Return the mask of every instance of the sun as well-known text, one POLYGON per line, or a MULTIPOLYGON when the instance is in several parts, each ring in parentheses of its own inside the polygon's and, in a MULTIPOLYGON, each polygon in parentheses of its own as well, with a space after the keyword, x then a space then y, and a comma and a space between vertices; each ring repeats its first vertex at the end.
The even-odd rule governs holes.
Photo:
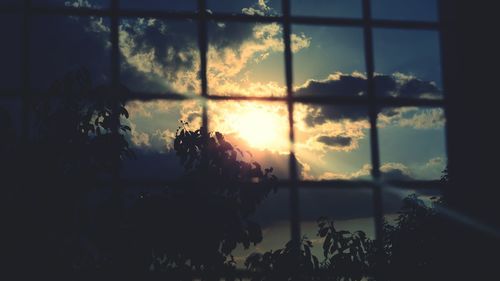
POLYGON ((286 110, 286 106, 277 106, 272 104, 251 102, 247 103, 237 103, 225 110, 222 108, 217 109, 223 112, 224 126, 222 126, 253 148, 264 150, 279 151, 285 151, 289 150, 288 133, 288 122, 286 110))
POLYGON ((240 115, 237 122, 239 126, 238 133, 244 139, 252 146, 261 148, 272 147, 279 141, 280 135, 279 137, 280 126, 278 118, 271 112, 261 109, 253 109, 240 115))

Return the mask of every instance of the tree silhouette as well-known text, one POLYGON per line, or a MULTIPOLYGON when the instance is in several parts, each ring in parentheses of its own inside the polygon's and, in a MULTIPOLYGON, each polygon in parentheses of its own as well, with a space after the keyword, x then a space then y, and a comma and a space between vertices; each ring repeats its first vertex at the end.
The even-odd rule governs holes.
POLYGON ((285 280, 360 280, 364 277, 371 275, 373 270, 374 248, 374 241, 367 238, 365 233, 361 231, 351 232, 343 230, 337 230, 333 221, 321 216, 318 220, 318 230, 317 237, 324 238, 323 243, 324 260, 321 263, 318 258, 311 253, 312 243, 307 237, 303 237, 300 242, 300 250, 298 254, 292 249, 292 241, 288 242, 283 249, 279 249, 275 251, 268 251, 263 254, 255 253, 248 257, 245 264, 255 275, 252 281, 285 280))
POLYGON ((313 280, 316 271, 320 268, 318 258, 311 254, 312 243, 307 237, 303 237, 300 241, 300 249, 297 254, 291 241, 286 244, 284 248, 275 251, 271 250, 262 254, 258 253, 254 253, 247 257, 245 264, 249 270, 253 273, 252 281, 289 280, 313 280))
MULTIPOLYGON (((151 194, 141 197, 131 211, 132 240, 136 242, 138 252, 142 252, 143 266, 157 270, 166 270, 180 274, 178 278, 188 278, 193 270, 201 272, 207 279, 217 279, 222 272, 227 279, 236 265, 231 254, 239 243, 245 248, 262 241, 262 232, 260 226, 251 217, 259 203, 275 188, 276 177, 272 174, 273 168, 263 170, 258 162, 248 162, 244 160, 244 154, 227 142, 221 132, 205 133, 203 129, 188 130, 183 122, 175 134, 174 149, 186 171, 177 184, 165 188, 162 194, 151 194)), ((134 252, 135 257, 142 256, 134 252)))
POLYGON ((46 95, 31 98, 27 104, 30 118, 27 139, 15 141, 15 146, 7 153, 14 156, 2 158, 3 165, 8 167, 3 179, 6 184, 5 190, 9 199, 4 205, 6 213, 10 214, 7 223, 11 240, 13 270, 17 269, 17 274, 30 274, 18 268, 28 264, 33 268, 33 272, 56 272, 63 274, 72 271, 78 265, 82 255, 82 237, 88 224, 88 211, 84 205, 88 192, 96 188, 97 179, 110 178, 120 169, 122 158, 133 156, 125 137, 130 128, 121 125, 120 117, 128 117, 128 113, 118 98, 118 92, 125 89, 114 89, 105 86, 93 87, 86 69, 78 69, 65 75, 63 79, 56 81, 46 95))
MULTIPOLYGON (((133 273, 162 272, 177 280, 191 280, 194 272, 203 280, 235 280, 235 261, 232 254, 239 244, 246 249, 261 242, 263 238, 261 227, 252 217, 258 207, 276 188, 277 179, 272 168, 263 168, 259 163, 247 159, 248 154, 230 144, 220 132, 207 132, 205 128, 192 129, 183 121, 175 134, 173 149, 184 169, 183 176, 159 192, 141 193, 130 208, 123 208, 119 182, 113 181, 119 173, 124 159, 135 157, 127 136, 131 129, 122 122, 129 115, 120 96, 127 93, 126 88, 93 87, 86 69, 77 69, 54 83, 47 97, 33 100, 33 121, 30 125, 29 138, 26 143, 17 142, 11 120, 6 111, 0 111, 0 129, 8 136, 0 140, 3 180, 9 187, 3 205, 3 214, 16 213, 4 220, 7 226, 6 241, 16 241, 4 246, 14 265, 11 269, 20 273, 27 263, 37 272, 53 272, 66 273, 88 271, 105 271, 122 274, 133 273), (113 191, 100 206, 93 210, 86 206, 85 198, 103 180, 111 180, 113 191), (95 213, 95 220, 90 219, 90 211, 95 213)), ((306 236, 301 239, 298 252, 290 241, 282 249, 252 254, 245 260, 245 265, 253 275, 251 280, 359 280, 373 275, 376 266, 382 267, 386 280, 420 280, 433 275, 452 250, 446 242, 450 234, 449 226, 433 207, 426 204, 414 194, 404 200, 395 225, 384 223, 384 261, 375 261, 375 243, 361 231, 351 232, 337 229, 333 220, 323 217, 318 219, 318 237, 323 240, 323 255, 321 259, 312 254, 313 243, 306 236)), ((435 199, 433 205, 446 206, 445 199, 435 199)), ((446 182, 450 179, 445 170, 441 181, 446 182)))
MULTIPOLYGON (((245 263, 248 269, 254 273, 253 281, 285 280, 360 280, 364 278, 373 279, 377 267, 381 267, 385 280, 444 280, 443 267, 444 262, 453 251, 447 242, 454 228, 436 211, 436 207, 446 207, 446 202, 445 198, 431 197, 431 203, 426 203, 414 193, 403 199, 403 205, 399 211, 394 225, 385 220, 383 226, 384 238, 383 261, 377 260, 376 245, 375 241, 367 237, 363 231, 350 232, 345 230, 337 230, 333 220, 323 217, 318 218, 318 231, 317 236, 324 239, 322 245, 324 258, 320 263, 318 257, 311 254, 312 242, 305 237, 302 238, 298 259, 296 252, 294 260, 291 241, 282 249, 268 251, 262 254, 254 253, 249 256, 245 263)), ((448 169, 442 171, 441 181, 446 184, 449 180, 448 169)))

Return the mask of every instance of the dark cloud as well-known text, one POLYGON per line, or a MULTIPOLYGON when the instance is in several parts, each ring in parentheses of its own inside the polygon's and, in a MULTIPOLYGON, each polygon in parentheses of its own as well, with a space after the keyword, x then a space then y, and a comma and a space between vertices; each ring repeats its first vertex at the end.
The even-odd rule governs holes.
POLYGON ((121 31, 126 33, 129 37, 133 39, 133 45, 127 45, 130 47, 131 55, 153 51, 156 61, 166 67, 165 71, 189 70, 193 68, 196 57, 189 53, 183 53, 181 56, 181 52, 191 49, 197 49, 197 23, 193 21, 164 21, 148 19, 123 20, 121 24, 121 31))
POLYGON ((341 136, 328 136, 324 135, 317 137, 317 141, 326 145, 334 147, 344 147, 349 146, 352 144, 352 140, 353 141, 351 137, 341 136))
MULTIPOLYGON (((337 73, 324 80, 310 80, 300 87, 296 89, 295 94, 300 97, 315 97, 320 96, 343 97, 365 96, 367 84, 366 78, 359 74, 341 74, 337 73)), ((383 97, 420 98, 437 98, 441 96, 441 92, 433 82, 424 81, 414 77, 396 73, 392 75, 375 75, 374 80, 377 95, 383 97)), ((367 119, 367 109, 362 107, 350 107, 316 106, 305 118, 306 123, 310 126, 319 125, 324 123, 329 120, 336 121, 345 120, 357 121, 367 119)), ((391 117, 399 114, 399 111, 389 108, 385 108, 381 110, 381 114, 387 117, 391 117)))
POLYGON ((364 95, 366 88, 366 79, 357 76, 347 75, 341 74, 331 79, 321 80, 310 80, 304 85, 296 90, 295 93, 298 96, 353 96, 364 95))
POLYGON ((219 23, 211 22, 208 26, 208 36, 209 44, 219 50, 226 48, 238 49, 239 46, 245 41, 253 37, 253 29, 256 24, 250 23, 237 23, 233 22, 223 23, 219 23))
POLYGON ((312 127, 316 125, 320 125, 325 123, 330 120, 333 121, 347 120, 354 121, 366 120, 368 116, 366 108, 358 106, 331 106, 323 105, 317 106, 315 105, 310 107, 308 114, 304 118, 305 123, 312 127))
MULTIPOLYGON (((170 86, 179 79, 182 73, 190 71, 196 73, 199 62, 197 22, 188 20, 184 21, 176 20, 168 21, 145 19, 123 19, 120 23, 120 46, 122 51, 121 58, 122 67, 121 78, 125 85, 133 90, 159 92, 170 90, 170 86), (133 62, 126 58, 137 55, 133 62), (151 57, 140 57, 147 54, 151 57), (143 64, 141 69, 137 64, 143 64)), ((51 17, 37 16, 32 19, 31 57, 32 61, 32 83, 38 90, 46 90, 52 82, 59 78, 69 71, 78 67, 86 67, 92 75, 93 81, 99 84, 109 82, 110 74, 110 65, 109 20, 97 17, 67 17, 57 16, 51 17)), ((253 36, 253 29, 256 24, 229 23, 224 25, 209 23, 209 42, 211 46, 217 48, 234 47, 235 49, 253 36)), ((194 85, 198 85, 197 77, 191 77, 183 84, 188 92, 194 91, 194 85)), ((106 6, 108 1, 92 1, 83 2, 84 6, 106 6)), ((18 63, 7 64, 14 66, 19 65, 20 57, 15 54, 19 48, 14 48, 8 58, 16 58, 18 63)), ((56 1, 37 1, 41 5, 64 5, 56 1)), ((15 73, 17 77, 21 70, 11 69, 2 69, 2 74, 15 73)), ((20 23, 21 17, 15 17, 7 21, 20 23)), ((168 4, 174 8, 183 6, 168 4)), ((69 5, 78 1, 68 1, 69 5)), ((15 82, 15 79, 7 79, 15 82)))
MULTIPOLYGON (((441 92, 433 82, 424 81, 414 77, 401 74, 385 75, 378 74, 374 76, 375 91, 378 96, 387 97, 419 98, 426 97, 435 98, 440 97, 441 92)), ((366 95, 366 91, 367 85, 366 78, 358 74, 335 74, 324 80, 310 80, 296 90, 296 96, 333 96, 337 97, 341 96, 362 96, 366 95)))
POLYGON ((105 30, 109 29, 109 24, 107 20, 100 21, 99 19, 83 17, 43 16, 36 16, 32 18, 30 51, 31 65, 30 70, 32 87, 39 90, 47 90, 54 81, 61 78, 65 74, 70 71, 82 67, 88 68, 95 85, 109 81, 110 73, 110 49, 106 42, 109 42, 107 34, 105 30))
POLYGON ((381 175, 383 179, 388 180, 413 180, 413 177, 405 171, 400 169, 395 168, 391 168, 384 171, 381 171, 381 175))

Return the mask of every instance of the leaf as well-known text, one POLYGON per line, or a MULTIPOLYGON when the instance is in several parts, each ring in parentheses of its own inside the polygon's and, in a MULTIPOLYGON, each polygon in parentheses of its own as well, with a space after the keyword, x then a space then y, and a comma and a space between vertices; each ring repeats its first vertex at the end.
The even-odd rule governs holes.
POLYGON ((123 115, 128 119, 129 117, 129 113, 125 107, 120 107, 120 114, 123 115))
POLYGON ((308 246, 304 246, 304 249, 306 257, 307 262, 310 262, 312 258, 311 259, 311 254, 310 247, 308 246))
POLYGON ((252 157, 253 157, 253 154, 249 151, 247 150, 246 152, 252 157))
POLYGON ((244 157, 244 155, 242 151, 238 148, 236 147, 235 149, 239 152, 242 157, 244 157))
POLYGON ((313 255, 312 257, 313 259, 314 269, 319 269, 319 262, 317 257, 313 255))
POLYGON ((328 234, 325 239, 323 244, 323 248, 324 256, 327 257, 328 257, 328 253, 330 250, 330 246, 331 248, 332 242, 331 236, 332 235, 328 234))
POLYGON ((320 230, 319 230, 317 235, 320 237, 325 237, 327 234, 329 230, 328 228, 320 228, 320 230))

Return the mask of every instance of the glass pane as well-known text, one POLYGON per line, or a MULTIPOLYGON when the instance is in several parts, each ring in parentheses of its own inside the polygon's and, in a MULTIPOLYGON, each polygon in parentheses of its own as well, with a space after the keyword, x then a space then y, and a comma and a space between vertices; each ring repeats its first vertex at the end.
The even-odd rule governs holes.
POLYGON ((133 0, 120 0, 120 7, 126 9, 152 10, 156 11, 160 10, 173 11, 186 11, 195 12, 197 9, 197 0, 168 1, 148 0, 139 0, 141 1, 133 0))
POLYGON ((243 244, 238 244, 237 248, 232 252, 237 268, 248 268, 245 264, 246 260, 251 260, 252 256, 265 254, 266 252, 275 251, 284 247, 287 242, 290 241, 290 228, 289 219, 290 215, 289 206, 289 191, 285 188, 281 188, 274 192, 274 191, 268 194, 262 202, 256 206, 256 211, 250 218, 251 221, 256 223, 261 229, 262 233, 262 241, 256 244, 252 244, 246 250, 243 244))
POLYGON ((440 60, 439 37, 437 32, 431 31, 415 31, 383 29, 374 29, 374 53, 376 77, 375 82, 377 89, 377 94, 386 96, 410 98, 442 98, 442 86, 440 60))
POLYGON ((294 109, 295 134, 296 138, 295 146, 300 178, 307 180, 326 180, 337 179, 350 180, 369 179, 371 170, 370 159, 369 126, 367 109, 361 107, 297 104, 294 109))
POLYGON ((301 233, 305 239, 310 241, 310 251, 313 257, 313 265, 315 257, 319 262, 312 272, 318 274, 326 272, 329 276, 335 276, 340 280, 360 280, 370 274, 370 266, 374 251, 375 228, 373 214, 372 193, 369 188, 361 189, 317 189, 305 186, 300 189, 299 197, 300 201, 299 205, 301 213, 301 233))
POLYGON ((403 107, 401 108, 386 108, 382 109, 378 116, 378 123, 380 148, 381 170, 383 177, 388 180, 410 180, 415 179, 432 180, 436 180, 440 179, 447 165, 447 160, 445 146, 445 134, 444 130, 445 122, 443 109, 437 108, 427 108, 403 107))
POLYGON ((292 51, 294 52, 293 71, 296 94, 303 96, 313 95, 316 96, 322 95, 327 96, 339 95, 344 96, 361 96, 365 91, 365 67, 362 29, 355 28, 295 25, 291 27, 295 36, 292 36, 292 51))
POLYGON ((120 26, 120 49, 122 57, 121 78, 122 83, 132 90, 142 93, 174 93, 190 95, 198 94, 200 90, 200 81, 198 76, 200 60, 197 39, 197 23, 192 21, 164 21, 153 19, 139 19, 123 19, 120 26))
POLYGON ((282 27, 278 24, 218 23, 210 22, 208 31, 209 47, 207 58, 207 70, 209 93, 213 95, 238 96, 285 96, 286 92, 284 74, 282 27))
POLYGON ((447 208, 446 198, 438 191, 429 189, 410 190, 394 188, 383 188, 384 215, 386 223, 384 227, 384 241, 385 257, 388 265, 387 269, 388 277, 392 280, 406 279, 408 272, 412 272, 412 280, 425 280, 437 275, 444 276, 450 272, 442 267, 451 256, 457 253, 450 250, 450 241, 457 241, 449 238, 463 230, 457 222, 449 220, 445 213, 439 212, 447 208))
POLYGON ((291 0, 292 15, 309 16, 331 17, 352 18, 360 18, 362 14, 361 0, 314 0, 310 1, 298 0, 291 0))
POLYGON ((209 119, 209 130, 212 132, 220 132, 227 142, 228 142, 237 150, 237 159, 250 163, 257 162, 262 168, 262 170, 272 168, 272 173, 279 179, 288 179, 289 172, 288 169, 290 145, 289 144, 289 128, 287 108, 286 104, 281 103, 246 102, 226 101, 209 103, 208 117, 209 119))
POLYGON ((211 12, 218 13, 227 13, 240 14, 269 16, 273 16, 281 14, 281 0, 207 0, 207 7, 211 12))
POLYGON ((2 82, 0 86, 0 97, 4 91, 9 91, 21 89, 21 49, 21 27, 22 19, 20 16, 8 15, 0 15, 0 36, 3 38, 8 38, 8 40, 3 40, 2 45, 2 52, 0 52, 0 61, 2 62, 0 66, 0 75, 2 78, 2 82))
POLYGON ((177 102, 171 101, 160 101, 144 102, 135 101, 127 103, 126 108, 128 110, 130 117, 122 122, 130 127, 131 131, 128 137, 128 141, 136 156, 126 160, 122 174, 124 178, 129 179, 150 180, 154 181, 159 180, 178 180, 189 171, 181 161, 182 157, 174 148, 174 141, 177 137, 178 129, 181 127, 189 131, 193 131, 199 129, 201 125, 201 105, 196 101, 177 102), (189 122, 188 125, 180 122, 189 122))
MULTIPOLYGON (((282 247, 290 240, 289 213, 289 198, 287 189, 272 191, 263 197, 261 202, 248 202, 245 196, 232 197, 204 192, 194 192, 185 186, 150 187, 146 184, 123 188, 122 198, 124 219, 127 223, 127 228, 123 230, 119 240, 112 236, 113 216, 116 207, 113 203, 113 191, 107 187, 91 190, 83 201, 88 212, 89 223, 81 224, 81 228, 91 233, 85 242, 100 251, 107 250, 138 262, 129 264, 136 269, 163 274, 179 274, 175 276, 191 276, 193 270, 198 269, 197 274, 203 274, 204 270, 200 270, 194 265, 224 266, 227 271, 218 270, 216 274, 231 274, 233 269, 244 269, 246 260, 282 247), (256 209, 248 211, 238 200, 248 203, 256 209), (128 249, 124 252, 110 247, 117 244, 128 249)), ((110 265, 97 259, 88 259, 86 266, 106 268, 110 265)), ((108 259, 112 262, 117 258, 111 254, 108 259)), ((197 280, 190 278, 182 280, 197 280)))
POLYGON ((437 0, 407 0, 403 1, 399 0, 372 0, 372 14, 374 18, 380 19, 403 20, 433 21, 437 21, 438 17, 437 6, 437 0))
POLYGON ((31 67, 31 87, 36 90, 43 91, 47 91, 53 84, 57 80, 61 79, 70 72, 80 69, 88 72, 90 82, 93 86, 109 83, 110 79, 110 58, 109 35, 110 29, 108 20, 97 17, 85 17, 39 16, 35 16, 32 20, 32 26, 30 51, 31 67))

